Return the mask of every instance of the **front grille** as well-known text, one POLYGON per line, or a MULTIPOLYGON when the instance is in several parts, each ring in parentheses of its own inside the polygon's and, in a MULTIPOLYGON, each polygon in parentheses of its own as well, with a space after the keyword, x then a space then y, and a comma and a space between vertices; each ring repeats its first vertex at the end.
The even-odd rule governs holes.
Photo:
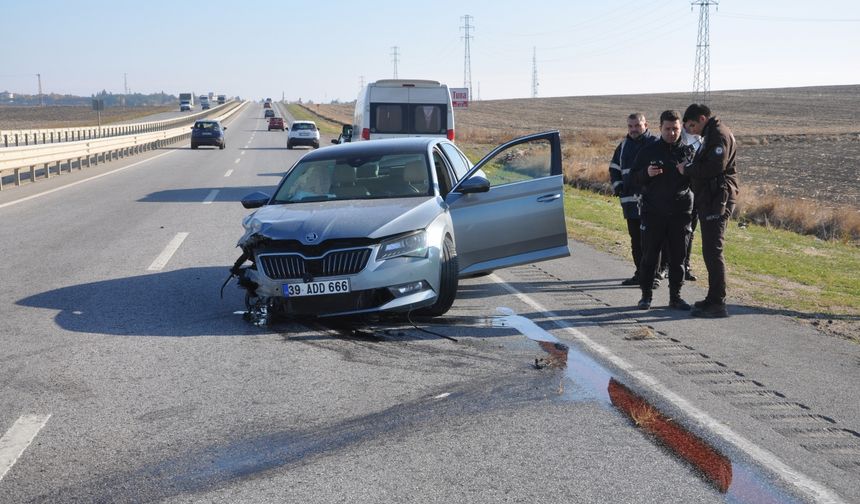
POLYGON ((313 277, 323 277, 349 275, 360 272, 367 264, 371 250, 367 248, 362 249, 340 250, 330 252, 318 258, 308 258, 296 253, 261 254, 259 258, 264 274, 268 277, 275 280, 292 279, 302 279, 308 274, 313 277))

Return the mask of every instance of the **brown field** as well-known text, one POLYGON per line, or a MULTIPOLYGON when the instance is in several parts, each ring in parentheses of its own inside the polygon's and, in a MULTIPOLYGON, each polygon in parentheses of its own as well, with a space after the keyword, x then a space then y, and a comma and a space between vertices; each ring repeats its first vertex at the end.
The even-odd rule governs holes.
MULTIPOLYGON (((0 111, 0 130, 61 128, 66 127, 97 126, 98 122, 97 113, 89 107, 67 106, 33 107, 23 107, 1 106, 0 111)), ((151 115, 174 110, 175 106, 159 106, 161 107, 109 108, 101 112, 102 125, 132 120, 151 115)))
MULTIPOLYGON (((738 169, 743 189, 756 200, 766 198, 811 200, 829 208, 860 210, 860 123, 856 116, 860 106, 860 85, 752 90, 718 91, 712 93, 711 108, 730 126, 738 140, 738 169)), ((583 179, 602 183, 614 147, 626 133, 625 118, 631 112, 643 112, 657 131, 657 119, 662 110, 675 109, 681 112, 691 101, 687 93, 496 100, 472 102, 469 108, 456 112, 457 142, 482 145, 499 143, 520 134, 550 129, 561 129, 565 146, 565 172, 569 180, 583 179)), ((353 104, 315 105, 321 115, 342 122, 351 122, 353 104)))

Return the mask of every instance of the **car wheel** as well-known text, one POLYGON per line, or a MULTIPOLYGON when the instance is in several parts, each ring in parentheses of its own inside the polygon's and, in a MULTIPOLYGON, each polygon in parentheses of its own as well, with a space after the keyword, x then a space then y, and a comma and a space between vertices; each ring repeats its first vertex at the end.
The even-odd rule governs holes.
POLYGON ((318 149, 320 145, 318 144, 320 143, 314 143, 313 146, 314 149, 318 149))
POLYGON ((291 143, 289 141, 287 144, 287 149, 290 149, 290 151, 293 147, 291 143))
POLYGON ((439 292, 435 303, 429 307, 418 310, 418 314, 433 316, 440 316, 446 313, 451 307, 456 297, 458 286, 458 277, 459 273, 458 260, 453 242, 450 238, 446 238, 443 247, 441 261, 441 268, 439 292))
POLYGON ((219 150, 220 148, 221 150, 225 149, 226 145, 227 144, 223 143, 219 146, 219 150))
POLYGON ((195 144, 191 144, 191 149, 196 149, 199 147, 195 144))

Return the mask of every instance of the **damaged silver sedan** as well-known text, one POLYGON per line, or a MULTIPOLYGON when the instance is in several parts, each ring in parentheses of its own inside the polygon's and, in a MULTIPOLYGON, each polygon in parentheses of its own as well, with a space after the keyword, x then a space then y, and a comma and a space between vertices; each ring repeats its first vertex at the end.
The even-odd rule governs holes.
POLYGON ((415 310, 434 317, 446 313, 456 298, 459 278, 490 272, 495 269, 569 256, 563 205, 563 186, 559 132, 553 131, 518 138, 500 146, 474 166, 453 143, 445 139, 417 137, 344 144, 307 153, 286 173, 273 195, 254 193, 241 200, 245 208, 257 209, 242 221, 245 231, 238 244, 243 253, 231 270, 245 292, 249 317, 257 324, 266 323, 273 314, 317 317, 378 312, 405 312, 415 310))

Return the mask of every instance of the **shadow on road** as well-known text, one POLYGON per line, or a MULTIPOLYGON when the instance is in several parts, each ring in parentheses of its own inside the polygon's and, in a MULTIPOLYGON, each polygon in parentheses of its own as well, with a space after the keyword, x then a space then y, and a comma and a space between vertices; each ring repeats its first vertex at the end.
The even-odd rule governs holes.
POLYGON ((229 265, 221 267, 207 267, 191 268, 102 281, 60 288, 25 298, 15 303, 20 306, 57 310, 55 321, 63 329, 74 332, 126 336, 159 336, 176 337, 199 336, 237 336, 259 334, 260 330, 244 321, 235 311, 244 310, 243 296, 233 282, 226 287, 223 301, 219 294, 221 285, 227 277, 229 265))
POLYGON ((270 194, 274 192, 275 186, 244 186, 242 187, 218 187, 204 188, 172 189, 151 193, 138 200, 138 202, 155 203, 200 203, 206 199, 214 189, 219 191, 214 201, 219 202, 229 201, 232 202, 238 202, 246 196, 256 191, 262 191, 270 194))

